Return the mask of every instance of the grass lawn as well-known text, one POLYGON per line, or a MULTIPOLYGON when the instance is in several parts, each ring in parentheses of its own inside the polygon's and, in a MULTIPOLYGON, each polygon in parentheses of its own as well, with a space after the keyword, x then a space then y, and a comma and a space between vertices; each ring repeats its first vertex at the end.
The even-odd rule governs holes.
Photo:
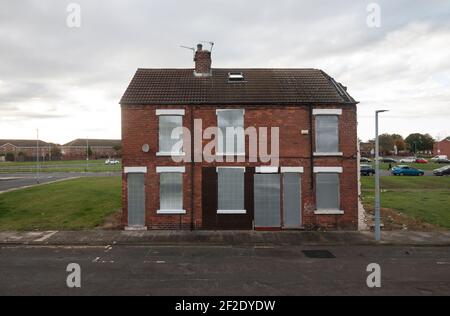
POLYGON ((94 178, 82 178, 38 186, 21 190, 0 194, 0 230, 77 230, 92 229, 104 223, 105 219, 121 208, 121 177, 96 177, 94 178))
MULTIPOLYGON (((390 208, 424 222, 450 229, 450 177, 388 177, 381 177, 381 205, 385 208, 390 208)), ((362 177, 362 194, 364 203, 373 207, 374 203, 374 177, 362 177)))

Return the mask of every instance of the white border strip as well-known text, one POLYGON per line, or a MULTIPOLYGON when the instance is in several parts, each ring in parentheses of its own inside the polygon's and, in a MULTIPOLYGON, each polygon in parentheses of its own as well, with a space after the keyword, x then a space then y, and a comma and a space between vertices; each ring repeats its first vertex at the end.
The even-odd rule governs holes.
POLYGON ((129 173, 147 173, 147 167, 125 167, 124 169, 124 173, 128 174, 129 173))
POLYGON ((313 115, 342 115, 342 109, 313 109, 313 115))
POLYGON ((216 167, 216 172, 218 172, 220 168, 225 169, 243 169, 241 170, 245 173, 246 168, 245 167, 237 166, 220 166, 216 167))
POLYGON ((156 115, 158 116, 167 115, 171 115, 184 116, 185 114, 185 110, 183 109, 157 109, 156 111, 156 115))
POLYGON ((157 210, 157 214, 176 215, 177 214, 186 214, 186 210, 178 209, 163 209, 161 210, 157 210))
POLYGON ((178 167, 171 166, 167 167, 156 167, 156 173, 185 173, 185 167, 178 167))
POLYGON ((256 167, 255 170, 256 173, 278 173, 278 167, 266 166, 262 166, 260 167, 256 167))
POLYGON ((341 173, 343 172, 343 168, 341 167, 314 167, 314 173, 341 173))
POLYGON ((217 214, 245 214, 247 213, 246 210, 217 210, 217 214))
POLYGON ((304 168, 302 167, 281 167, 281 173, 302 173, 304 172, 304 168))

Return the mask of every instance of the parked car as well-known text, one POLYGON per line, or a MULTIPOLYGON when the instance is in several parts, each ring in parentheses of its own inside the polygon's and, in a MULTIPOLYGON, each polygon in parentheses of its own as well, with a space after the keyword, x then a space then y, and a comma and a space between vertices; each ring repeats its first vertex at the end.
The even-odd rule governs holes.
POLYGON ((423 158, 418 158, 414 161, 417 163, 425 164, 428 163, 428 160, 427 160, 423 158))
POLYGON ((450 163, 450 160, 448 159, 439 159, 432 161, 439 164, 446 164, 450 163))
POLYGON ((450 165, 448 166, 446 166, 433 170, 433 174, 436 176, 439 176, 450 175, 450 165))
POLYGON ((437 155, 435 156, 429 160, 434 161, 435 161, 443 159, 444 160, 448 160, 448 156, 446 155, 437 155))
POLYGON ((403 158, 398 162, 403 163, 412 163, 416 162, 416 158, 414 157, 405 157, 407 158, 403 158))
POLYGON ((371 159, 365 157, 361 157, 360 160, 361 163, 370 163, 371 161, 371 159))
POLYGON ((385 163, 396 163, 398 162, 394 159, 393 158, 384 157, 380 159, 382 160, 381 161, 385 163))
POLYGON ((373 175, 375 174, 375 170, 372 166, 368 165, 361 165, 360 168, 360 174, 364 176, 368 176, 373 175))
POLYGON ((424 171, 423 170, 412 167, 405 165, 398 165, 400 166, 396 166, 391 169, 391 174, 395 176, 399 175, 401 176, 405 175, 412 176, 422 176, 424 175, 424 171))
POLYGON ((105 162, 106 165, 115 165, 120 164, 120 161, 113 159, 107 159, 105 162))

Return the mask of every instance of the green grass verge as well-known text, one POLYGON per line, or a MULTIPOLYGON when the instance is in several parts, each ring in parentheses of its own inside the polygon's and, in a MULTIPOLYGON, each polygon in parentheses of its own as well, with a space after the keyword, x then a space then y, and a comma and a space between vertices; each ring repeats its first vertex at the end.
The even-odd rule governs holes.
POLYGON ((105 219, 121 207, 121 177, 96 177, 94 178, 81 178, 43 185, 11 192, 0 194, 0 230, 16 230, 20 231, 39 230, 79 230, 92 229, 104 223, 105 219))
MULTIPOLYGON (((393 209, 424 222, 450 229, 450 177, 381 177, 381 203, 382 207, 393 209)), ((374 177, 361 177, 363 202, 373 207, 374 203, 374 177)))

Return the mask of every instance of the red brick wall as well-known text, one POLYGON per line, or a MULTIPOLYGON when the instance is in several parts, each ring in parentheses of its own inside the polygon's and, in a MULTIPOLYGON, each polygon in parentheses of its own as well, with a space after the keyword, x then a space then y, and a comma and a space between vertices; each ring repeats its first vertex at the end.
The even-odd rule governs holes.
MULTIPOLYGON (((302 216, 305 227, 309 229, 357 229, 358 213, 357 166, 356 106, 344 105, 335 108, 342 108, 343 112, 339 119, 340 149, 343 153, 343 157, 314 157, 314 166, 343 166, 343 172, 340 176, 341 209, 345 211, 344 215, 315 215, 315 189, 311 182, 311 140, 314 144, 314 117, 312 118, 313 127, 310 126, 310 112, 308 106, 294 107, 264 107, 260 106, 246 107, 244 117, 245 127, 251 126, 260 127, 280 127, 280 166, 301 166, 305 168, 302 177, 302 216), (309 135, 302 135, 300 130, 309 130, 309 135)), ((191 127, 191 111, 194 111, 194 119, 202 118, 203 128, 217 125, 216 107, 207 107, 203 106, 194 108, 177 106, 154 106, 150 105, 143 107, 131 107, 123 106, 122 111, 122 124, 123 166, 145 166, 149 169, 146 178, 146 224, 149 229, 188 229, 191 225, 191 173, 192 169, 190 163, 185 164, 186 172, 183 177, 185 215, 157 215, 156 211, 159 207, 159 178, 156 172, 156 166, 179 166, 184 164, 173 163, 170 157, 156 157, 155 154, 158 150, 158 118, 155 113, 157 109, 169 108, 180 109, 184 108, 186 112, 183 121, 184 126, 191 127), (150 144, 150 153, 143 153, 141 149, 143 144, 150 144)), ((261 163, 211 163, 195 163, 194 172, 194 228, 202 228, 202 186, 201 171, 203 166, 229 165, 252 166, 261 166, 261 163)), ((123 224, 127 224, 127 206, 126 175, 123 175, 123 224)), ((203 140, 203 145, 207 144, 210 140, 203 140)), ((246 153, 249 154, 248 140, 246 153)))
POLYGON ((450 140, 443 140, 439 142, 437 142, 434 144, 433 153, 435 155, 448 155, 446 156, 450 157, 450 140), (439 148, 439 153, 438 151, 439 148))

